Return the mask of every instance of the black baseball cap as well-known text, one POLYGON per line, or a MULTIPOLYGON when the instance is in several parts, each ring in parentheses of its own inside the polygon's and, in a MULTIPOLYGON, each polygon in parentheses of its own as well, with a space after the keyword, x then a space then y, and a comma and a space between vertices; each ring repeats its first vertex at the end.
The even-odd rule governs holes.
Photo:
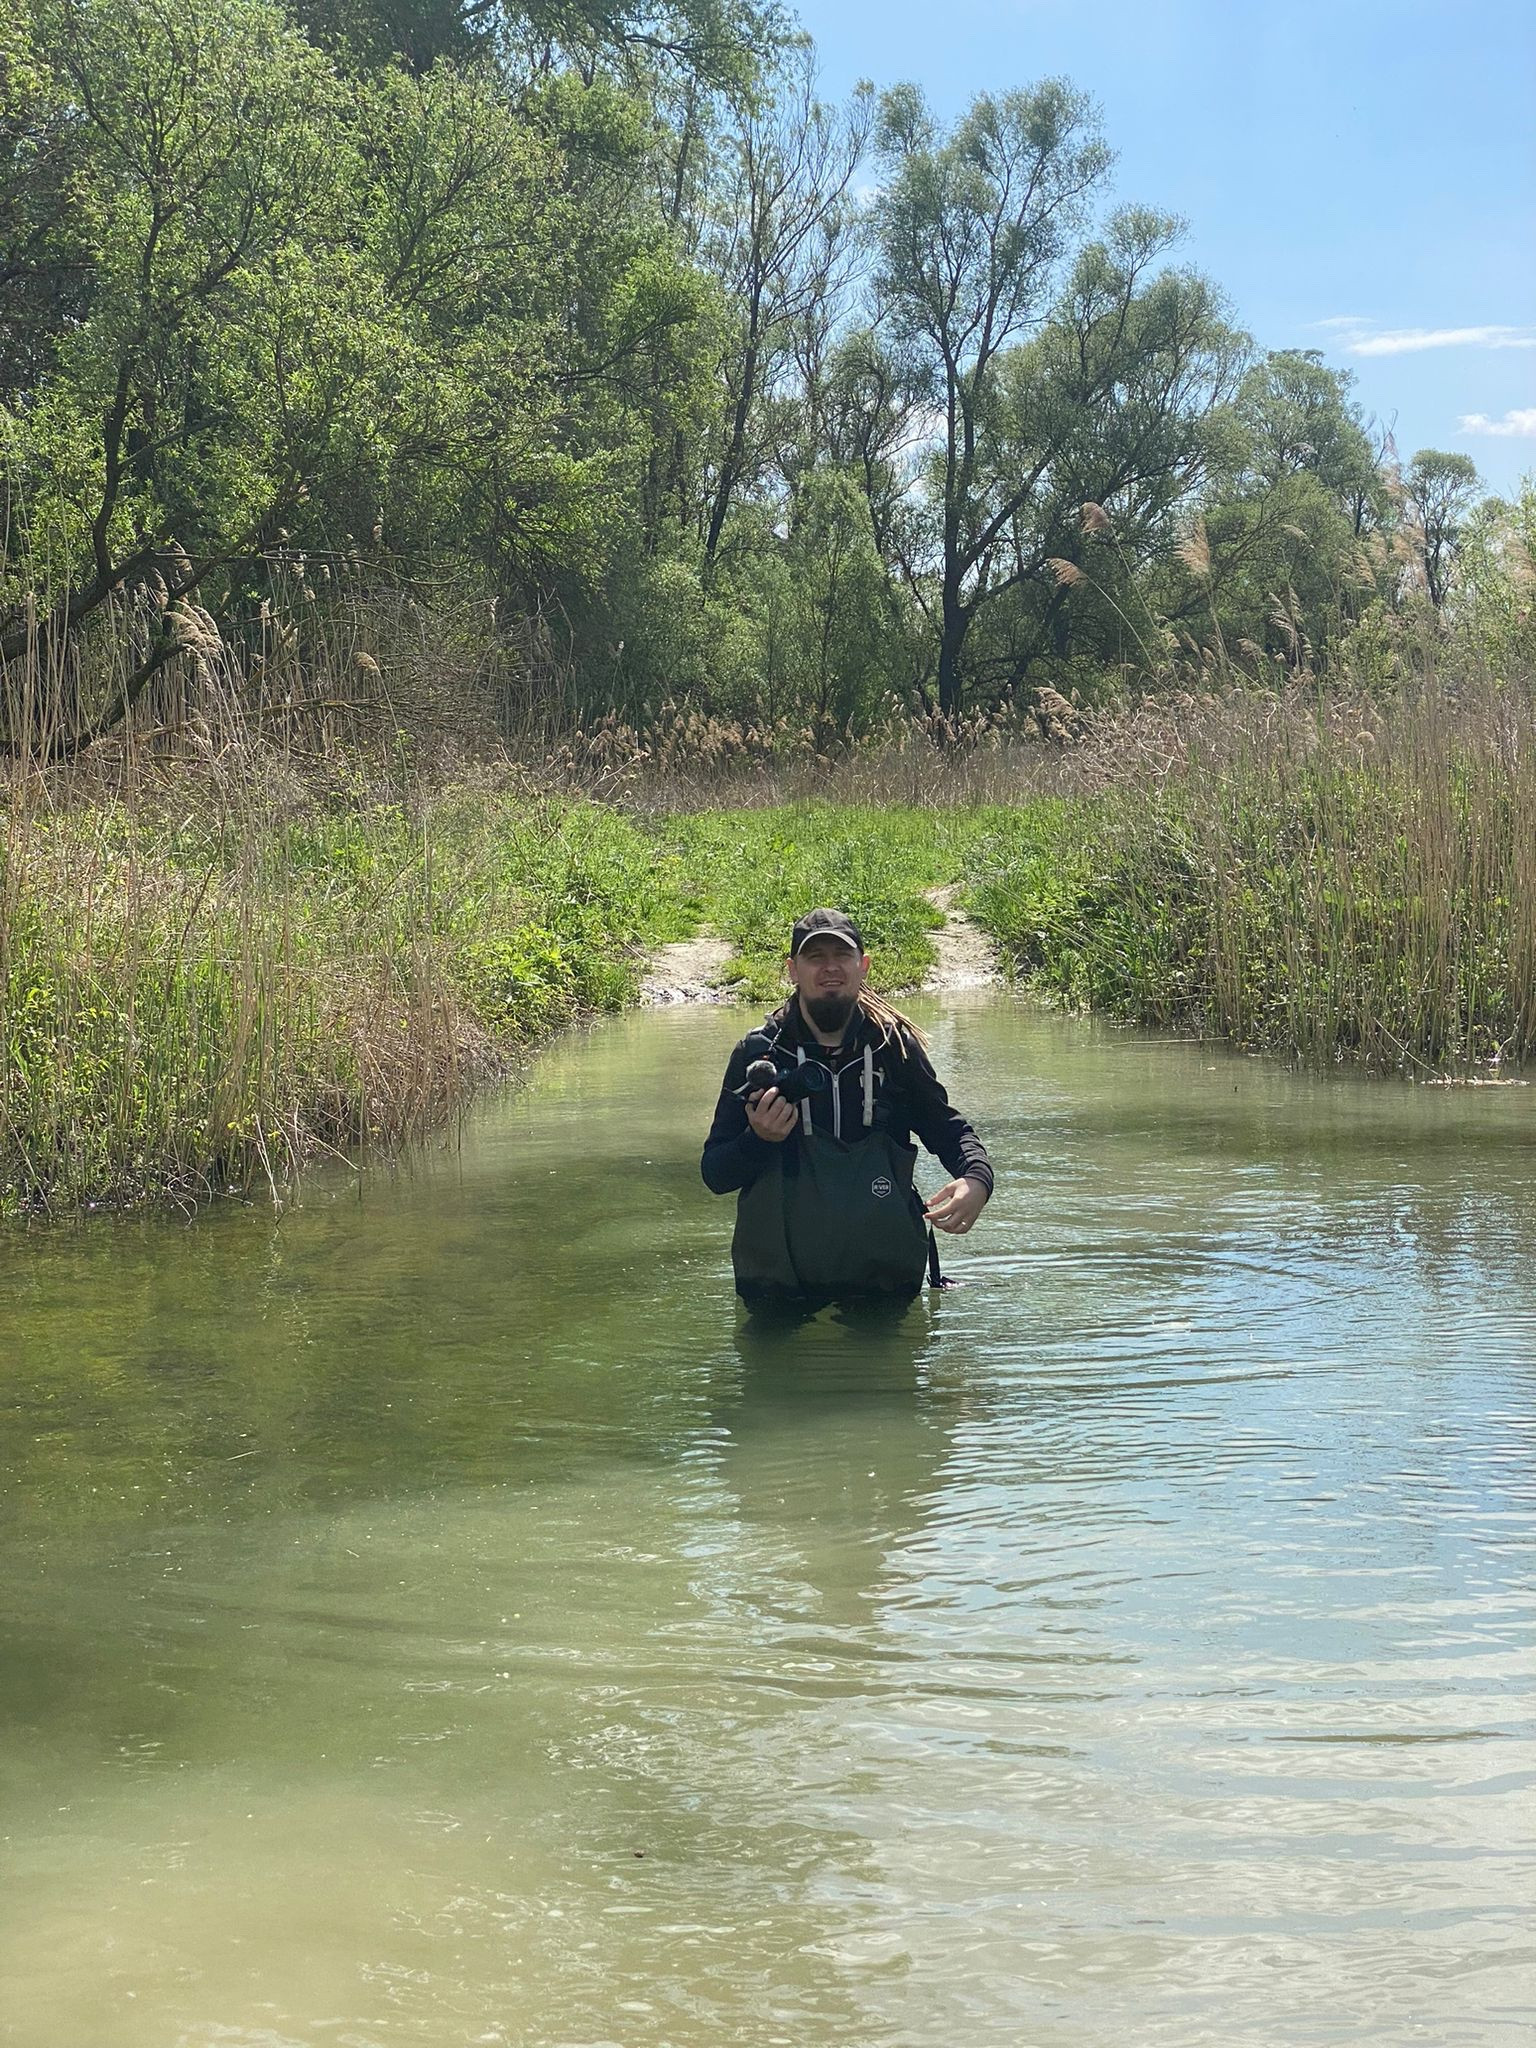
POLYGON ((857 926, 845 911, 829 908, 817 908, 802 916, 793 926, 789 954, 793 958, 809 939, 826 935, 847 945, 861 956, 866 950, 862 936, 857 926))

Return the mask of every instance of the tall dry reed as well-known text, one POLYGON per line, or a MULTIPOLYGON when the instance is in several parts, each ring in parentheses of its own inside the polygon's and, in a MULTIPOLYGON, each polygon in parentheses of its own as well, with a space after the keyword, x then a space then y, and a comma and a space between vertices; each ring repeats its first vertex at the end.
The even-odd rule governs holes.
POLYGON ((1384 705, 1297 690, 1148 705, 1099 729, 1075 761, 1081 799, 1055 818, 1047 846, 1023 827, 1001 831, 974 857, 978 910, 1021 963, 1085 999, 1149 1021, 1182 1025, 1314 1057, 1356 1055, 1377 1066, 1425 1071, 1472 1061, 1520 1061, 1536 1050, 1536 695, 1528 685, 1480 681, 1408 691, 1384 705))

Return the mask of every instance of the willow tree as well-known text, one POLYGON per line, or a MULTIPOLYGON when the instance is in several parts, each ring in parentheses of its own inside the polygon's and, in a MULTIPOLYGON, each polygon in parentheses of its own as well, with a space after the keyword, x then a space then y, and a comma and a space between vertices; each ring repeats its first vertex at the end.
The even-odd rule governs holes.
POLYGON ((787 28, 775 5, 755 5, 749 0, 570 0, 295 0, 294 12, 305 29, 320 43, 370 65, 397 61, 420 76, 438 63, 487 56, 506 58, 511 69, 547 76, 574 67, 588 84, 602 71, 636 85, 659 66, 717 87, 740 87, 750 83, 762 54, 784 40, 787 28))
POLYGON ((1437 613, 1445 604, 1455 572, 1463 523, 1471 510, 1480 479, 1472 459, 1458 452, 1422 449, 1415 453, 1403 479, 1406 502, 1422 563, 1427 593, 1437 613))
POLYGON ((265 0, 39 0, 20 65, 0 78, 0 143, 15 119, 23 177, 0 149, 0 272, 14 268, 25 286, 0 306, 0 483, 8 512, 0 568, 0 654, 57 683, 46 720, 55 750, 76 750, 122 719, 192 631, 236 633, 280 531, 298 548, 341 548, 379 525, 419 562, 470 561, 516 599, 566 573, 599 579, 610 535, 625 522, 633 446, 646 425, 634 393, 657 359, 672 376, 701 293, 631 204, 646 122, 626 94, 565 77, 527 94, 485 64, 347 74, 265 0), (69 239, 40 233, 63 210, 69 239))
POLYGON ((812 55, 803 47, 789 53, 777 78, 778 97, 748 104, 719 144, 720 169, 699 254, 720 282, 725 312, 721 369, 726 404, 719 441, 708 462, 702 555, 707 566, 714 564, 734 499, 755 482, 772 445, 763 433, 764 406, 785 373, 795 368, 797 335, 833 292, 851 223, 847 192, 867 142, 867 97, 859 92, 845 112, 817 100, 812 55))
POLYGON ((1014 508, 979 564, 977 598, 992 607, 997 629, 986 632, 986 666, 1001 687, 1022 683, 1041 656, 1108 666, 1157 662, 1164 623, 1149 612, 1145 592, 1148 573, 1173 555, 1189 512, 1230 435, 1229 413, 1246 362, 1247 338, 1230 325, 1220 293, 1197 271, 1160 263, 1182 233, 1176 218, 1129 207, 1112 215, 1103 234, 1083 247, 1040 335, 1008 353, 1000 366, 998 395, 979 436, 977 493, 982 505, 1014 508))
MULTIPOLYGON (((209 0, 191 16, 168 0, 120 0, 111 7, 47 0, 34 15, 37 113, 70 163, 70 204, 78 267, 71 281, 73 312, 0 422, 10 519, 10 615, 0 621, 0 660, 31 650, 45 673, 68 678, 75 639, 96 613, 143 588, 158 591, 160 620, 214 560, 259 543, 303 492, 306 463, 295 441, 299 421, 344 409, 357 380, 341 368, 327 391, 313 373, 315 336, 336 299, 325 252, 343 247, 346 149, 325 133, 339 123, 343 106, 326 62, 261 0, 209 0)), ((169 624, 154 630, 111 715, 119 715, 177 646, 169 624)))
POLYGON ((872 212, 884 322, 926 371, 938 445, 930 483, 934 528, 931 597, 916 574, 913 588, 931 614, 936 641, 939 709, 950 715, 962 706, 962 653, 977 612, 990 595, 983 568, 1035 484, 1026 476, 1001 489, 983 472, 982 443, 986 416, 996 402, 1004 353, 1043 325, 1088 205, 1112 163, 1089 100, 1062 81, 1047 81, 1026 90, 978 97, 950 133, 941 132, 917 87, 904 85, 883 96, 876 140, 884 182, 872 212))
POLYGON ((1375 595, 1388 595, 1397 572, 1390 540, 1393 498, 1365 423, 1350 394, 1351 376, 1326 366, 1315 351, 1270 352, 1249 367, 1229 408, 1223 447, 1210 469, 1202 504, 1203 537, 1194 589, 1169 595, 1170 608, 1211 617, 1225 642, 1251 661, 1258 655, 1318 661, 1343 624, 1375 595))

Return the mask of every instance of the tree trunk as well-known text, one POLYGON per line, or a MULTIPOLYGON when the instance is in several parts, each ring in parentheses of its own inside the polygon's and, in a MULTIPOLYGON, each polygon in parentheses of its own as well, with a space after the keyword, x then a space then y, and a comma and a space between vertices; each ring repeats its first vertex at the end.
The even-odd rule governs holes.
MULTIPOLYGON (((740 473, 745 449, 747 426, 754 397, 757 365, 757 344, 755 336, 746 349, 743 363, 741 391, 733 414, 730 439, 722 461, 705 541, 704 560, 706 571, 712 568, 733 492, 740 473)), ((758 308, 753 304, 754 330, 758 308)))
POLYGON ((959 714, 962 703, 962 683, 960 671, 960 658, 971 619, 970 610, 962 605, 958 588, 952 588, 946 579, 942 600, 942 612, 937 671, 938 707, 942 715, 950 718, 959 714))

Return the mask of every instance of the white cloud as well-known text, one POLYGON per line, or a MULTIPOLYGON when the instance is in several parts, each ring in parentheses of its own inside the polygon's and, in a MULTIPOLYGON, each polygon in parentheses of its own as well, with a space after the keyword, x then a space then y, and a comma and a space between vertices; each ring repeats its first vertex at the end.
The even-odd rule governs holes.
POLYGON ((1316 324, 1339 332, 1349 353, 1365 357, 1380 357, 1459 347, 1480 347, 1492 349, 1517 349, 1536 348, 1536 330, 1501 324, 1440 328, 1412 328, 1370 332, 1367 323, 1340 316, 1316 324))
POLYGON ((1506 411, 1502 419, 1496 420, 1482 413, 1463 415, 1459 422, 1461 433, 1506 437, 1536 438, 1536 406, 1506 411))

